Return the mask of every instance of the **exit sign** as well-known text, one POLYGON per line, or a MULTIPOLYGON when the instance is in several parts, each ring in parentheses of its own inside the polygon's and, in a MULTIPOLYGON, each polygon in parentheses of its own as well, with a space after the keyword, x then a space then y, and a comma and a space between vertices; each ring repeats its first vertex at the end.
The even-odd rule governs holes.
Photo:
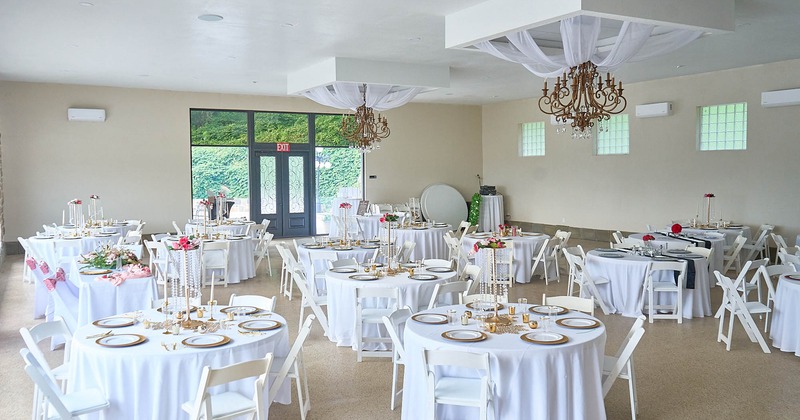
POLYGON ((278 143, 276 144, 277 150, 277 152, 290 152, 290 143, 278 143))

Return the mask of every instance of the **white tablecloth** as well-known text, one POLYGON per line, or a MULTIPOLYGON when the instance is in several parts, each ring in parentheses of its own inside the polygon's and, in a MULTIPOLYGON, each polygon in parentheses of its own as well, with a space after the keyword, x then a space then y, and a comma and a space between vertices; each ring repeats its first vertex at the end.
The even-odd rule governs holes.
MULTIPOLYGON (((285 320, 276 314, 269 318, 282 322, 284 327, 258 335, 241 335, 236 325, 247 318, 237 319, 228 329, 217 332, 233 338, 231 342, 222 346, 210 348, 181 347, 180 341, 196 334, 184 331, 178 336, 162 334, 163 330, 146 330, 139 324, 129 327, 113 329, 114 334, 143 334, 149 340, 137 346, 118 348, 103 347, 84 337, 108 331, 90 324, 76 330, 73 339, 69 389, 74 390, 95 387, 103 389, 110 403, 109 408, 97 414, 87 415, 86 418, 115 420, 126 419, 188 419, 188 415, 180 408, 181 404, 195 398, 203 367, 207 365, 216 368, 263 357, 268 353, 274 353, 276 357, 285 357, 288 353, 290 344, 285 320), (178 343, 178 351, 166 351, 160 343, 178 343)), ((228 385, 212 388, 213 393, 235 390, 247 395, 252 395, 254 378, 248 378, 228 385)), ((286 404, 290 402, 290 388, 287 380, 276 398, 278 402, 286 404)), ((144 318, 154 321, 163 321, 163 315, 155 310, 144 311, 144 318)), ((224 315, 215 310, 214 319, 225 319, 224 315)), ((268 397, 268 391, 264 392, 264 399, 268 397)))
MULTIPOLYGON (((526 233, 521 237, 515 237, 503 240, 513 242, 514 256, 513 264, 515 279, 516 283, 527 283, 531 282, 533 260, 549 236, 544 234, 532 233, 526 233)), ((473 252, 475 243, 483 239, 478 233, 478 236, 472 235, 465 236, 462 241, 462 250, 467 256, 473 252)), ((555 278, 555 265, 549 267, 549 273, 548 277, 555 278)), ((536 272, 540 274, 544 268, 542 264, 536 272)), ((482 266, 480 261, 476 261, 476 264, 482 266)))
MULTIPOLYGON (((95 250, 103 245, 115 245, 120 238, 120 234, 111 234, 107 236, 91 236, 67 239, 63 238, 41 238, 34 236, 29 238, 29 242, 37 254, 45 259, 53 269, 58 268, 56 251, 55 249, 56 243, 76 246, 71 250, 65 250, 64 255, 69 255, 76 256, 79 254, 86 254, 95 250)), ((65 266, 64 269, 69 270, 70 266, 65 266)))
MULTIPOLYGON (((654 259, 647 257, 618 252, 624 258, 607 258, 599 255, 604 252, 590 251, 587 255, 585 268, 588 274, 594 278, 602 278, 609 279, 608 283, 597 285, 601 297, 611 313, 619 313, 627 317, 637 317, 642 315, 643 303, 642 299, 643 287, 648 266, 654 259)), ((683 318, 712 316, 710 298, 708 264, 706 258, 698 258, 693 260, 695 265, 695 289, 683 289, 683 318)), ((674 300, 674 294, 662 294, 659 304, 671 304, 674 300)), ((673 275, 670 271, 659 275, 670 277, 663 279, 674 281, 673 275)), ((655 277, 658 282, 660 277, 655 277)))
MULTIPOLYGON (((441 335, 445 331, 457 329, 478 329, 478 321, 470 320, 469 326, 429 325, 410 320, 406 324, 404 335, 407 358, 404 370, 402 420, 413 420, 426 418, 427 383, 422 361, 422 349, 455 350, 476 353, 489 353, 492 379, 495 384, 494 397, 495 418, 500 420, 535 419, 550 420, 605 419, 605 410, 602 392, 601 374, 606 336, 604 326, 589 330, 568 329, 554 324, 554 330, 569 337, 569 342, 559 345, 541 345, 529 343, 520 339, 520 334, 489 334, 487 341, 464 343, 444 339, 441 335)), ((437 419, 477 419, 477 408, 437 405, 437 419)), ((449 309, 456 309, 459 320, 466 307, 458 305, 437 308, 429 312, 444 313, 449 309)), ((584 314, 572 311, 559 317, 589 317, 584 314)), ((474 372, 464 371, 463 376, 475 376, 474 372)))
MULTIPOLYGON (((210 224, 206 226, 207 232, 210 234, 221 233, 229 235, 241 235, 246 233, 249 224, 244 222, 234 222, 231 224, 224 224, 219 226, 210 224)), ((197 224, 187 223, 184 228, 184 235, 191 235, 199 233, 202 233, 203 228, 202 224, 197 224)))
MULTIPOLYGON (((726 239, 715 232, 698 231, 698 232, 689 234, 690 237, 704 240, 710 242, 713 251, 709 265, 709 272, 713 274, 714 271, 723 271, 726 239)), ((695 246, 704 247, 704 244, 698 244, 685 240, 656 233, 651 233, 655 238, 653 244, 656 248, 661 247, 665 249, 683 249, 688 246, 695 246)), ((642 239, 644 233, 630 235, 631 238, 642 239)), ((708 286, 712 286, 717 283, 715 281, 708 286)))
MULTIPOLYGON (((80 269, 82 265, 78 263, 76 258, 72 263, 69 280, 79 289, 78 326, 82 326, 90 323, 95 320, 121 313, 129 312, 150 308, 151 299, 158 299, 157 285, 153 277, 129 279, 117 286, 107 281, 97 280, 102 276, 80 274, 80 269)), ((92 268, 86 268, 86 270, 97 270, 92 268)))
MULTIPOLYGON (((241 281, 255 277, 255 268, 253 252, 254 252, 256 241, 250 238, 243 238, 241 239, 221 239, 215 240, 216 242, 225 241, 230 242, 228 258, 228 282, 234 284, 240 283, 241 281)), ((161 240, 170 243, 178 239, 175 237, 166 237, 161 240)), ((215 270, 217 275, 221 275, 221 270, 215 270)), ((211 273, 211 269, 207 275, 210 280, 211 273)))
MULTIPOLYGON (((773 312, 771 318, 770 337, 773 341, 773 346, 785 352, 794 352, 796 356, 800 356, 800 281, 796 280, 791 280, 784 275, 780 277, 776 290, 773 312)), ((800 273, 796 273, 791 276, 796 278, 800 278, 800 273)))
POLYGON ((503 196, 498 194, 499 195, 482 195, 480 207, 480 212, 478 228, 479 231, 496 231, 501 223, 502 225, 504 221, 504 209, 503 196))
MULTIPOLYGON (((447 259, 449 255, 448 249, 444 239, 444 234, 453 228, 449 225, 446 227, 435 227, 418 229, 412 228, 392 229, 392 237, 398 247, 408 240, 416 243, 415 247, 410 254, 410 260, 414 261, 424 259, 447 259)), ((382 227, 380 237, 384 242, 387 236, 386 229, 382 227)))
MULTIPOLYGON (((321 252, 335 252, 337 256, 336 260, 344 259, 348 259, 352 258, 361 263, 369 261, 375 253, 376 248, 363 248, 360 246, 353 246, 351 250, 339 250, 329 247, 318 249, 310 249, 301 245, 298 250, 299 261, 303 266, 309 281, 315 272, 314 268, 321 271, 327 271, 327 266, 319 263, 314 267, 312 267, 312 259, 320 258, 321 252)), ((316 286, 318 290, 322 291, 326 290, 326 284, 317 281, 316 286)), ((372 243, 365 246, 374 246, 372 243)))
POLYGON ((742 234, 746 239, 751 240, 751 228, 748 226, 744 226, 741 228, 730 228, 710 230, 704 229, 683 228, 683 233, 691 235, 701 234, 709 232, 717 232, 721 233, 725 235, 725 245, 728 246, 732 245, 739 234, 742 234))
MULTIPOLYGON (((330 334, 329 339, 339 346, 351 347, 355 348, 358 338, 355 330, 355 289, 361 287, 398 287, 400 297, 398 307, 410 306, 415 313, 421 307, 427 307, 437 283, 444 283, 452 280, 456 277, 456 272, 444 273, 429 273, 424 270, 415 270, 415 273, 425 273, 438 275, 439 279, 427 281, 422 281, 409 279, 407 272, 392 277, 386 276, 376 281, 360 281, 349 279, 350 274, 346 274, 327 272, 326 277, 328 292, 328 317, 330 334)), ((364 327, 365 333, 373 337, 377 333, 378 327, 370 325, 364 327)), ((389 337, 381 325, 380 330, 382 336, 389 337)), ((377 301, 371 306, 376 307, 377 301)), ((380 304, 385 307, 386 302, 380 304)))

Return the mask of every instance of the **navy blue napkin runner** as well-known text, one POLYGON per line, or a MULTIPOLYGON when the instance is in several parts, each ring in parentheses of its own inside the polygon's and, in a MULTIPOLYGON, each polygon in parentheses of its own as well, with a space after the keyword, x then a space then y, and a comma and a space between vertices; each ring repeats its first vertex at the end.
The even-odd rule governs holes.
MULTIPOLYGON (((688 261, 687 270, 686 289, 694 289, 695 287, 696 270, 695 267, 695 259, 673 255, 669 253, 668 257, 686 261, 688 261)), ((676 270, 674 273, 674 279, 676 286, 680 275, 676 270)))
POLYGON ((707 249, 711 249, 711 242, 706 240, 697 238, 689 237, 683 237, 673 234, 666 233, 666 236, 680 240, 694 243, 696 245, 702 245, 707 249))

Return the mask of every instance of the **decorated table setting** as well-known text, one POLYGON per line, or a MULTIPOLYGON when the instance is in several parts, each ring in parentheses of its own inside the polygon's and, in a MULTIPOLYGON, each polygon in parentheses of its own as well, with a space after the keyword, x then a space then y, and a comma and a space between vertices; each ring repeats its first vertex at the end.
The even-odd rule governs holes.
POLYGON ((398 246, 410 241, 416 244, 409 256, 409 260, 434 259, 448 259, 449 251, 443 235, 448 231, 452 229, 451 225, 433 220, 425 222, 412 222, 406 221, 399 225, 398 216, 390 214, 385 214, 380 220, 382 224, 380 231, 380 237, 385 238, 391 234, 392 241, 398 244, 398 246))
POLYGON ((96 319, 120 313, 138 310, 149 307, 152 299, 158 299, 158 292, 156 282, 148 267, 142 264, 132 252, 110 246, 104 246, 95 251, 75 258, 71 263, 69 279, 78 289, 78 326, 85 325, 96 319))
MULTIPOLYGON (((317 260, 323 252, 336 252, 336 260, 347 259, 354 259, 360 263, 365 263, 370 261, 382 247, 385 249, 385 244, 381 244, 380 240, 374 239, 363 241, 360 240, 350 241, 341 240, 337 241, 332 241, 325 237, 318 238, 314 237, 313 242, 302 244, 297 248, 299 260, 310 279, 316 269, 323 270, 327 270, 327 267, 320 267, 319 264, 314 265, 314 260, 317 260)), ((325 284, 318 284, 317 288, 321 290, 325 289, 325 284)))
MULTIPOLYGON (((495 304, 490 298, 471 305, 456 305, 440 307, 415 314, 407 321, 404 333, 406 355, 402 412, 402 418, 408 420, 426 417, 427 405, 418 403, 427 399, 427 380, 422 359, 423 349, 453 350, 490 354, 491 377, 493 382, 494 418, 499 419, 605 418, 601 377, 606 337, 605 326, 594 317, 559 306, 529 305, 526 299, 520 299, 517 303, 495 304), (489 308, 493 310, 483 311, 479 308, 489 308)), ((437 405, 436 418, 477 418, 477 408, 448 405, 437 405)), ((475 378, 476 372, 448 367, 447 374, 475 378)))
POLYGON ((689 246, 701 247, 713 250, 709 264, 709 272, 722 271, 724 264, 724 257, 726 241, 725 236, 720 233, 712 231, 697 231, 693 233, 688 230, 683 228, 680 224, 673 224, 670 228, 659 232, 633 234, 628 237, 641 240, 649 234, 653 239, 650 240, 653 247, 660 249, 666 252, 671 249, 684 249, 689 246))
MULTIPOLYGON (((712 316, 710 296, 708 261, 701 255, 678 249, 664 250, 662 254, 651 246, 631 251, 605 248, 598 248, 587 253, 585 271, 594 279, 602 278, 609 279, 608 283, 598 284, 597 288, 601 298, 611 313, 619 313, 627 317, 637 317, 642 315, 643 301, 643 289, 649 265, 652 261, 688 261, 686 283, 683 293, 683 318, 712 316)), ((674 300, 674 295, 661 293, 658 304, 671 304, 674 300)), ((655 281, 662 281, 658 276, 664 276, 663 281, 674 280, 673 273, 656 273, 655 281)))
MULTIPOLYGON (((325 277, 327 285, 328 306, 329 338, 339 346, 351 347, 355 350, 358 337, 356 330, 356 308, 355 297, 357 288, 397 288, 399 292, 398 307, 410 306, 414 312, 421 308, 426 308, 432 296, 436 284, 454 281, 457 276, 457 272, 449 267, 437 266, 427 266, 423 261, 396 265, 366 264, 350 267, 337 267, 327 271, 325 277)), ((370 324, 364 326, 365 335, 374 336, 380 335, 389 338, 383 327, 370 324)), ((364 302, 364 307, 386 307, 385 298, 380 302, 375 299, 364 302)), ((377 343, 372 343, 372 347, 366 346, 366 350, 374 350, 377 343)))
POLYGON ((203 233, 210 234, 223 234, 226 236, 231 236, 235 235, 240 236, 244 236, 247 232, 248 226, 256 223, 255 222, 243 219, 224 219, 220 221, 208 221, 204 224, 203 222, 189 222, 184 227, 184 233, 187 235, 202 235, 203 233))
POLYGON ((770 320, 770 337, 773 341, 773 346, 785 352, 793 352, 796 356, 800 356, 800 273, 794 273, 782 275, 779 280, 775 292, 775 298, 773 310, 770 320))
POLYGON ((115 233, 107 233, 83 229, 81 230, 74 230, 66 234, 58 230, 55 234, 40 233, 29 238, 29 243, 35 252, 51 264, 56 266, 56 263, 61 255, 70 255, 76 256, 80 254, 86 254, 95 250, 102 246, 116 244, 121 236, 115 233), (62 250, 60 256, 56 250, 56 246, 72 248, 62 250))
MULTIPOLYGON (((201 241, 205 243, 218 242, 229 242, 230 244, 228 255, 228 283, 235 284, 248 279, 255 277, 255 265, 253 255, 254 248, 256 244, 251 238, 243 234, 233 234, 218 233, 196 236, 191 235, 183 238, 189 238, 193 241, 201 241)), ((171 244, 175 243, 182 238, 178 236, 169 236, 161 239, 161 241, 167 244, 169 249, 171 244)), ((214 273, 219 276, 219 272, 214 273)))
MULTIPOLYGON (((103 390, 111 404, 108 409, 86 418, 111 419, 185 419, 189 417, 180 407, 184 402, 192 400, 195 396, 204 365, 215 368, 264 357, 268 353, 284 358, 289 352, 289 337, 285 319, 278 315, 252 306, 212 307, 204 306, 185 314, 160 308, 102 318, 77 329, 73 335, 69 390, 97 387, 103 390)), ((213 393, 236 391, 246 395, 252 394, 254 377, 211 389, 213 393)), ((275 400, 284 404, 290 403, 290 387, 287 379, 275 400)), ((268 389, 264 390, 264 399, 268 397, 268 389)))
MULTIPOLYGON (((514 278, 517 283, 527 283, 531 281, 533 260, 539 252, 541 248, 550 237, 549 235, 533 232, 523 232, 520 228, 510 227, 506 228, 507 225, 501 225, 500 232, 479 232, 465 235, 461 242, 462 250, 465 255, 475 256, 475 263, 483 267, 480 254, 476 254, 476 245, 481 242, 485 242, 490 238, 497 237, 501 240, 507 243, 512 241, 513 255, 514 278)), ((549 269, 548 277, 553 279, 556 275, 555 266, 550 266, 549 269)))

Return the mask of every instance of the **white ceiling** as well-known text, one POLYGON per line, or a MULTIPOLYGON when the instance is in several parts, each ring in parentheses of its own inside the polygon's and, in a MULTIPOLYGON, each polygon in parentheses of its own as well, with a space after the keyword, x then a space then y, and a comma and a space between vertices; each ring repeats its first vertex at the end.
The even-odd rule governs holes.
MULTIPOLYGON (((414 101, 465 104, 481 104, 539 96, 542 81, 517 64, 506 62, 481 52, 444 48, 444 16, 483 0, 407 0, 399 1, 353 0, 128 0, 83 0, 94 5, 84 7, 81 0, 0 0, 0 80, 47 82, 207 92, 286 96, 286 75, 335 56, 373 60, 428 64, 449 64, 451 71, 450 87, 422 93, 414 101), (203 22, 196 17, 211 13, 225 17, 219 22, 203 22)), ((624 65, 615 75, 628 83, 800 58, 800 0, 736 0, 736 32, 704 37, 676 52, 644 62, 624 65)), ((700 0, 671 0, 678 6, 700 0)))

